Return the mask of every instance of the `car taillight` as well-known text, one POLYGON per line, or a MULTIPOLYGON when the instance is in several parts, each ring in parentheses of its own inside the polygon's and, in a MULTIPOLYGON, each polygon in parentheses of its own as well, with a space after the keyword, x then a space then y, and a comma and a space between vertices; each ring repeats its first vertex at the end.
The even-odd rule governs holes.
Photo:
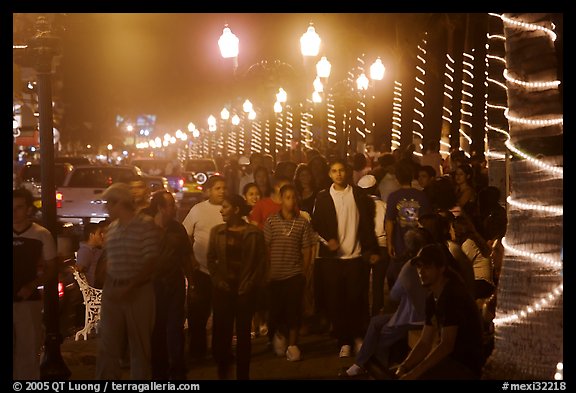
POLYGON ((63 194, 61 192, 57 191, 56 194, 56 206, 57 208, 61 208, 62 206, 63 194))
POLYGON ((58 297, 61 298, 64 296, 64 284, 62 282, 58 282, 58 297))

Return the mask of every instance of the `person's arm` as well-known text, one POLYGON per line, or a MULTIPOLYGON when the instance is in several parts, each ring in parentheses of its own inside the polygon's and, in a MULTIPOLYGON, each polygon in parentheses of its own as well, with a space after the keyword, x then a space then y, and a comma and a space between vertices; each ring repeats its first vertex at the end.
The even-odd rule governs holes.
POLYGON ((36 290, 40 286, 45 285, 50 278, 57 274, 57 258, 53 258, 48 260, 42 259, 39 262, 40 266, 39 272, 36 278, 22 286, 18 292, 17 295, 20 299, 25 300, 29 298, 36 290))
POLYGON ((414 347, 405 359, 396 370, 396 375, 401 378, 424 360, 430 352, 435 338, 437 334, 435 326, 430 325, 424 325, 420 336, 414 347))
POLYGON ((409 371, 402 375, 400 379, 407 379, 405 380, 417 379, 425 372, 437 364, 453 352, 455 345, 458 330, 458 326, 452 326, 442 327, 440 336, 440 340, 432 349, 423 360, 418 363, 409 371))
POLYGON ((89 256, 90 251, 86 248, 81 246, 78 250, 77 254, 75 267, 79 272, 84 273, 87 271, 90 263, 90 254, 89 256))
POLYGON ((393 241, 394 235, 394 221, 386 218, 385 223, 386 238, 387 246, 387 250, 390 257, 395 257, 395 250, 393 241))
POLYGON ((195 242, 194 238, 195 234, 196 218, 196 213, 197 209, 195 207, 198 205, 194 205, 189 212, 185 218, 182 223, 188 235, 190 240, 190 244, 192 251, 190 254, 190 261, 191 265, 190 269, 193 271, 198 269, 200 265, 196 258, 193 250, 194 242, 195 242))

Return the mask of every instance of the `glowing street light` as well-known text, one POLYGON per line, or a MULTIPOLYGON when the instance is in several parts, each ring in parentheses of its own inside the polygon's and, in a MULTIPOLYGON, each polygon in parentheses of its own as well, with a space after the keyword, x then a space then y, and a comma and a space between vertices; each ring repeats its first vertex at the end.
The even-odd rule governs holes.
POLYGON ((358 91, 359 90, 367 90, 369 85, 369 80, 363 72, 357 79, 356 82, 358 91))
POLYGON ((256 112, 252 110, 248 114, 248 119, 251 120, 255 120, 256 118, 256 112))
POLYGON ((276 95, 277 102, 281 103, 285 103, 287 100, 287 93, 283 88, 279 88, 278 92, 276 95))
POLYGON ((320 78, 327 78, 330 76, 331 70, 331 64, 324 55, 318 62, 316 65, 317 75, 320 78))
POLYGON ((277 100, 274 104, 274 112, 278 114, 282 112, 282 104, 278 101, 277 100))
POLYGON ((210 115, 207 120, 208 125, 209 127, 209 131, 216 131, 217 128, 216 123, 216 118, 212 115, 210 115))
POLYGON ((246 113, 250 113, 253 109, 253 104, 249 101, 251 100, 246 99, 243 104, 243 111, 246 113))
POLYGON ((312 101, 315 103, 320 103, 322 102, 322 98, 319 92, 315 90, 312 95, 312 101))
POLYGON ((324 91, 324 86, 320 79, 320 77, 316 77, 313 83, 313 86, 316 92, 320 93, 324 91))
POLYGON ((313 57, 318 55, 320 47, 321 41, 320 37, 316 32, 314 28, 312 22, 308 28, 306 32, 302 35, 300 39, 301 51, 302 55, 306 57, 313 57))
POLYGON ((379 56, 371 66, 370 69, 370 78, 375 81, 378 80, 378 81, 383 79, 385 71, 385 68, 379 56))
POLYGON ((234 75, 238 66, 239 44, 239 38, 234 34, 226 24, 223 32, 218 41, 219 49, 220 47, 221 56, 225 59, 232 59, 232 64, 234 75))
POLYGON ((230 112, 225 108, 223 108, 220 114, 222 120, 226 121, 227 120, 230 118, 230 112))
POLYGON ((225 58, 237 58, 239 53, 239 40, 237 36, 232 32, 228 25, 225 25, 223 32, 218 41, 218 43, 222 57, 225 58))
POLYGON ((195 124, 191 122, 188 125, 188 131, 190 132, 194 132, 194 131, 196 128, 195 124))
POLYGON ((238 126, 240 123, 240 117, 236 114, 232 117, 231 121, 234 126, 238 126))

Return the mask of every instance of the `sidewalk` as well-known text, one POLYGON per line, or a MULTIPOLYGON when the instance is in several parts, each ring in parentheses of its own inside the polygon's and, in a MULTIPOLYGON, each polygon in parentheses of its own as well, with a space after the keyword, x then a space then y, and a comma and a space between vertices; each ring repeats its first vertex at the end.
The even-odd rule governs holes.
MULTIPOLYGON (((259 337, 252 341, 251 379, 256 380, 336 380, 338 371, 342 367, 351 365, 355 358, 339 358, 336 341, 327 335, 309 335, 301 337, 299 346, 302 352, 302 360, 298 362, 288 362, 285 357, 277 357, 267 346, 267 337, 259 337)), ((70 380, 93 380, 94 377, 99 338, 92 336, 87 340, 74 341, 74 337, 72 336, 64 339, 61 349, 62 358, 71 372, 70 380)), ((213 380, 217 379, 215 364, 211 361, 207 361, 202 364, 193 364, 189 367, 188 380, 213 380)), ((122 379, 129 379, 129 369, 125 368, 122 379)))

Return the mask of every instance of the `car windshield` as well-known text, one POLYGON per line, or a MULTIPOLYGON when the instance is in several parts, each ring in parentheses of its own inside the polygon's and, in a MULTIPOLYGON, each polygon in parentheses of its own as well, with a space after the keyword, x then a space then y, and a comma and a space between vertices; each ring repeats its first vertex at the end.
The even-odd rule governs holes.
MULTIPOLYGON (((31 182, 29 181, 41 182, 41 169, 40 165, 28 165, 23 168, 21 177, 23 181, 31 182)), ((54 173, 55 178, 54 179, 56 186, 61 186, 63 183, 67 174, 68 174, 67 166, 61 165, 56 165, 54 173)))
POLYGON ((196 173, 205 173, 209 172, 211 173, 216 172, 216 167, 214 162, 209 160, 194 160, 186 162, 186 171, 196 173))
POLYGON ((99 188, 106 188, 110 185, 117 182, 123 182, 127 183, 135 177, 135 173, 129 168, 122 168, 106 167, 102 168, 96 167, 89 167, 85 168, 79 168, 74 171, 67 186, 72 187, 99 188))

